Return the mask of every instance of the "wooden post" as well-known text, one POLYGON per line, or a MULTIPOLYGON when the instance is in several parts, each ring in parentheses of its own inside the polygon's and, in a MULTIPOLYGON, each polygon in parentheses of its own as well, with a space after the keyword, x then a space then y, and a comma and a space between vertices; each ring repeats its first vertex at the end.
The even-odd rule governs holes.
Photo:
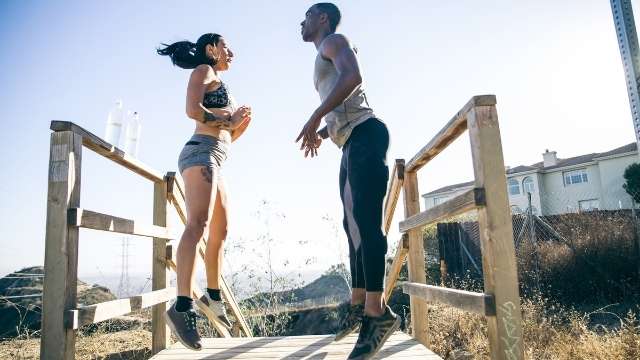
MULTIPOLYGON (((165 302, 152 306, 152 353, 155 354, 166 348, 170 345, 170 330, 166 324, 164 314, 167 309, 167 303, 165 302)), ((166 262, 166 258, 167 240, 160 238, 153 238, 152 290, 160 290, 168 287, 168 282, 166 262)), ((166 179, 162 182, 154 182, 154 191, 153 224, 159 226, 166 227, 168 213, 167 209, 169 204, 167 197, 167 183, 166 179)))
POLYGON ((482 250, 484 282, 485 293, 494 296, 496 307, 496 316, 487 316, 489 341, 492 359, 524 359, 521 312, 511 217, 506 188, 506 179, 497 114, 495 105, 490 106, 477 106, 470 111, 467 117, 475 177, 475 186, 486 190, 486 206, 478 208, 478 217, 482 250))
POLYGON ((82 154, 82 137, 69 131, 51 133, 48 181, 47 210, 45 244, 45 275, 43 289, 42 333, 39 359, 66 360, 75 358, 75 331, 65 323, 65 313, 77 307, 77 273, 79 228, 68 226, 67 215, 68 208, 80 207, 81 162, 82 154))
MULTIPOLYGON (((425 256, 421 228, 418 227, 407 232, 409 241, 408 264, 409 282, 426 284, 425 261, 425 256)), ((430 345, 427 332, 428 317, 426 301, 418 297, 410 296, 411 318, 414 338, 426 346, 430 345)), ((405 178, 403 186, 404 194, 405 219, 420 212, 419 193, 416 172, 410 172, 405 174, 405 178)))

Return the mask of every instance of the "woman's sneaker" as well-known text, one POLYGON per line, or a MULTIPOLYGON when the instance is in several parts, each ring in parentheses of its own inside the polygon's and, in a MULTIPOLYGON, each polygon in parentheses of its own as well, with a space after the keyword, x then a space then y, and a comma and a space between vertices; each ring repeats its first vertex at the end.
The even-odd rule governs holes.
POLYGON ((370 317, 364 314, 363 320, 358 339, 354 348, 348 358, 348 360, 366 360, 372 358, 382 347, 386 340, 400 327, 400 318, 386 305, 385 313, 379 317, 370 317))
POLYGON ((196 299, 196 303, 200 309, 211 322, 217 322, 221 324, 227 328, 227 329, 231 329, 232 325, 228 318, 226 313, 226 309, 225 305, 223 301, 217 301, 210 298, 209 294, 206 292, 198 299, 196 299))
POLYGON ((340 322, 338 331, 336 333, 334 341, 339 341, 351 333, 357 330, 361 325, 364 313, 364 304, 349 304, 349 307, 345 316, 340 322))
POLYGON ((201 339, 196 327, 196 320, 198 316, 196 312, 192 309, 182 312, 178 312, 175 308, 175 302, 164 315, 166 322, 178 340, 187 348, 198 351, 202 349, 201 339))

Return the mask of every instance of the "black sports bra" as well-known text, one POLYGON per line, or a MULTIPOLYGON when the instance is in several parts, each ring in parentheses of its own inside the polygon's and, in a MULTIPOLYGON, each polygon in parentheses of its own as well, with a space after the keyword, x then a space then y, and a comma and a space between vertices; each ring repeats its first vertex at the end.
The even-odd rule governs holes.
POLYGON ((205 108, 222 108, 228 106, 230 102, 229 96, 229 92, 225 84, 222 82, 220 86, 216 90, 205 93, 203 99, 203 103, 202 103, 205 108))

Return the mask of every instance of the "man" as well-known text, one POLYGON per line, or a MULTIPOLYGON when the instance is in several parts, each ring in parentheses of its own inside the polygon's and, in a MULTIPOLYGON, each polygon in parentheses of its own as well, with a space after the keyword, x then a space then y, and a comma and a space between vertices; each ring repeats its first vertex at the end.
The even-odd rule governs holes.
POLYGON ((387 242, 381 226, 384 200, 389 175, 386 158, 389 142, 389 135, 385 124, 375 116, 366 99, 355 51, 345 36, 335 32, 341 18, 339 9, 332 3, 318 3, 309 8, 301 25, 302 38, 306 42, 313 42, 318 52, 315 62, 314 81, 322 103, 313 113, 297 138, 306 156, 315 157, 323 139, 329 137, 343 152, 340 170, 340 193, 344 209, 344 228, 349 240, 350 268, 352 279, 352 297, 349 312, 336 336, 337 341, 360 327, 360 335, 348 359, 369 359, 380 349, 385 341, 400 326, 400 320, 384 302, 383 288, 387 242), (318 131, 323 116, 327 125, 318 131))

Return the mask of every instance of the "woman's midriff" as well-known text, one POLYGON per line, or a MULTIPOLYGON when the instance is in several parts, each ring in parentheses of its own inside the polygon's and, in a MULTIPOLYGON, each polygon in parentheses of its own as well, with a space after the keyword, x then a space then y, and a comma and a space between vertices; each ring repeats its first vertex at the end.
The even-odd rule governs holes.
POLYGON ((231 137, 231 132, 225 129, 213 128, 203 124, 196 124, 195 134, 200 134, 212 136, 226 142, 230 143, 232 138, 231 137))

